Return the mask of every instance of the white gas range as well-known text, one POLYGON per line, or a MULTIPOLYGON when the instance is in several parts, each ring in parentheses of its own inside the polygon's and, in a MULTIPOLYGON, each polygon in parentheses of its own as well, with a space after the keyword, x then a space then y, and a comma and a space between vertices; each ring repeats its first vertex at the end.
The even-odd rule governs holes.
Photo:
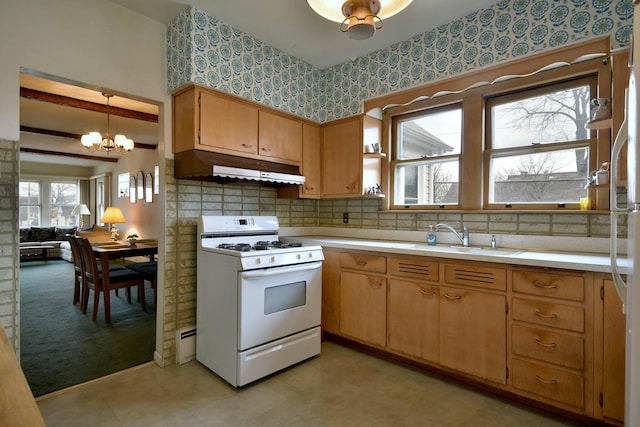
POLYGON ((234 386, 242 386, 320 353, 321 277, 323 256, 321 247, 282 242, 278 240, 279 227, 277 217, 269 216, 202 216, 198 224, 197 305, 196 359, 234 386))

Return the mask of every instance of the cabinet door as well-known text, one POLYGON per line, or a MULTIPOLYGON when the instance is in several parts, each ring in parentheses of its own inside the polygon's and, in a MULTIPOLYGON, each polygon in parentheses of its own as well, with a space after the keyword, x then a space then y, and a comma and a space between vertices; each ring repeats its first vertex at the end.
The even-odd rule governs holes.
POLYGON ((363 149, 362 136, 363 130, 361 117, 354 117, 324 124, 322 128, 322 192, 323 198, 362 196, 362 177, 363 149))
POLYGON ((301 190, 302 197, 311 198, 319 198, 321 189, 321 136, 320 127, 307 124, 303 124, 302 131, 303 131, 302 162, 302 171, 305 178, 305 182, 301 190))
POLYGON ((389 348, 411 356, 438 363, 439 347, 439 287, 428 284, 395 279, 391 279, 389 285, 389 348))
POLYGON ((231 99, 226 97, 204 91, 201 91, 200 108, 200 144, 200 148, 231 154, 258 154, 258 110, 254 107, 231 99))
POLYGON ((504 296, 469 290, 441 287, 440 292, 440 363, 444 366, 467 373, 502 384, 506 384, 506 301, 504 296))
POLYGON ((624 420, 625 386, 625 344, 626 317, 622 312, 622 304, 612 280, 604 280, 604 286, 603 329, 604 334, 603 341, 603 416, 620 421, 624 420))
POLYGON ((322 271, 322 313, 321 326, 323 331, 339 334, 340 312, 340 251, 328 248, 323 248, 324 259, 322 271))
POLYGON ((385 277, 342 271, 340 279, 340 333, 379 347, 386 347, 386 297, 387 289, 385 277))
POLYGON ((300 165, 302 149, 302 122, 273 113, 261 110, 259 113, 259 136, 258 138, 259 148, 258 152, 261 157, 269 158, 266 160, 300 165))

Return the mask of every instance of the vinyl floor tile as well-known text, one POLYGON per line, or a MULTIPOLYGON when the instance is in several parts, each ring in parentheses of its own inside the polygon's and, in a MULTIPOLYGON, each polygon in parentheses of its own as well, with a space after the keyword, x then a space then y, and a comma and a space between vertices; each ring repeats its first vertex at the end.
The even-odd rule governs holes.
POLYGON ((143 365, 103 378, 40 397, 37 401, 48 427, 101 426, 117 427, 154 426, 266 426, 308 427, 321 426, 389 426, 472 427, 495 426, 527 426, 550 427, 571 426, 575 424, 512 404, 475 390, 329 342, 323 342, 321 355, 239 389, 233 388, 197 361, 161 368, 151 363, 143 365))

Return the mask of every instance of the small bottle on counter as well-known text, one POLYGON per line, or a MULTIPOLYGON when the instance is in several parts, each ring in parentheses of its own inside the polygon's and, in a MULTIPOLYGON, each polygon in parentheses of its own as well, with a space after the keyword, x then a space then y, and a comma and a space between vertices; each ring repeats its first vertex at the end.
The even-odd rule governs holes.
POLYGON ((427 244, 430 245, 436 245, 437 241, 437 236, 434 230, 434 226, 432 225, 429 226, 429 231, 427 235, 427 244))

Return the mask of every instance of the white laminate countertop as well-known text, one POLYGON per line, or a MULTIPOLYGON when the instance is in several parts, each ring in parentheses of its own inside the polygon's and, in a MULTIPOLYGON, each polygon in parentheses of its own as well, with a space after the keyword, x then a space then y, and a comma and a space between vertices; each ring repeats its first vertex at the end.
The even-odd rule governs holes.
MULTIPOLYGON (((440 243, 435 246, 430 246, 423 242, 390 240, 375 239, 366 237, 346 237, 322 235, 299 235, 295 233, 289 233, 282 240, 298 241, 306 245, 318 245, 326 247, 389 253, 393 254, 427 256, 432 257, 502 263, 516 265, 545 267, 585 271, 611 273, 609 252, 582 252, 552 249, 554 248, 534 249, 499 247, 493 250, 487 246, 474 246, 472 240, 472 247, 464 248, 453 242, 440 243)), ((582 247, 579 241, 574 243, 575 247, 582 247)), ((595 247, 602 247, 601 243, 595 247)))

